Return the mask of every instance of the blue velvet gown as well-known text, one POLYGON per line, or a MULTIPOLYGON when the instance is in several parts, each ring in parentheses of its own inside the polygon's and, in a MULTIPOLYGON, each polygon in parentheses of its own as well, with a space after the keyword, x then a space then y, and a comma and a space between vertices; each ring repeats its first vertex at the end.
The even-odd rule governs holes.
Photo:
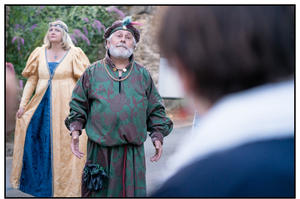
MULTIPOLYGON (((50 197, 53 195, 52 180, 52 157, 51 153, 52 149, 51 108, 51 80, 49 80, 49 85, 44 95, 29 124, 26 135, 25 142, 23 160, 23 164, 20 181, 20 190, 31 195, 39 197, 50 197)), ((55 70, 59 63, 60 62, 49 62, 48 64, 50 73, 52 78, 55 70)))

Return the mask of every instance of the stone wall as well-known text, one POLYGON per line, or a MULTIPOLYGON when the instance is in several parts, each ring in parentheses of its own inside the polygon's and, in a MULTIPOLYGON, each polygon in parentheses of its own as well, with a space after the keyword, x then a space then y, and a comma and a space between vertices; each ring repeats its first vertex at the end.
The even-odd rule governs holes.
POLYGON ((128 12, 133 18, 133 20, 142 23, 142 26, 136 26, 140 30, 141 36, 140 42, 138 44, 135 53, 135 57, 136 61, 147 68, 151 74, 154 81, 157 86, 158 80, 159 64, 160 58, 159 49, 155 41, 155 29, 156 25, 153 19, 157 9, 155 6, 127 6, 128 12))

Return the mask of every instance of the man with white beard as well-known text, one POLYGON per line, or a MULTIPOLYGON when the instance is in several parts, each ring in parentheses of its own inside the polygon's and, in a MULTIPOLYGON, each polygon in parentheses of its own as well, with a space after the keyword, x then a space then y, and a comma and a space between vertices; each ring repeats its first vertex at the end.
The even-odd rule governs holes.
POLYGON ((70 113, 65 121, 66 127, 70 130, 72 138, 71 145, 72 152, 79 158, 83 157, 83 153, 79 151, 79 138, 81 130, 85 129, 88 136, 87 153, 87 161, 83 172, 82 181, 82 197, 146 197, 145 163, 144 144, 148 131, 150 136, 156 151, 155 155, 150 159, 152 162, 160 159, 162 152, 163 137, 168 135, 171 132, 173 125, 172 121, 166 116, 165 109, 160 96, 149 73, 145 68, 134 61, 133 52, 140 37, 139 31, 134 26, 137 22, 132 22, 130 18, 126 17, 123 21, 116 21, 105 32, 106 45, 107 53, 105 58, 96 62, 89 67, 81 77, 74 89, 70 105, 70 113))

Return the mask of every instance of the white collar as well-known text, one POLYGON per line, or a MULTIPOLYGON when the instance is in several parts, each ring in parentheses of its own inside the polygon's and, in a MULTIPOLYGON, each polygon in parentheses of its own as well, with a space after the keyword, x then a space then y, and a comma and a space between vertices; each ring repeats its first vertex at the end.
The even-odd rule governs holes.
POLYGON ((170 177, 179 169, 193 161, 203 158, 211 153, 232 148, 246 143, 266 139, 283 137, 294 136, 294 81, 288 81, 286 82, 269 84, 258 87, 234 94, 228 96, 219 101, 201 120, 201 122, 194 132, 188 134, 184 140, 178 148, 177 152, 168 161, 168 172, 164 178, 170 177))

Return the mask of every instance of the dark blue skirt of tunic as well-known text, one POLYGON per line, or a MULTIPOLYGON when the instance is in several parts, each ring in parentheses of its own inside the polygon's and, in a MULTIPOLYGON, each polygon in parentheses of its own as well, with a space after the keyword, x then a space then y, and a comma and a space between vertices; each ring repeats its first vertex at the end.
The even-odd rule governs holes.
MULTIPOLYGON (((51 111, 51 80, 50 83, 27 128, 27 129, 24 147, 23 164, 20 180, 20 190, 24 192, 32 195, 38 197, 50 197, 53 195, 52 184, 52 155, 51 144, 52 140, 51 111)), ((49 62, 48 64, 50 73, 52 77, 56 68, 58 64, 57 62, 49 62)))

